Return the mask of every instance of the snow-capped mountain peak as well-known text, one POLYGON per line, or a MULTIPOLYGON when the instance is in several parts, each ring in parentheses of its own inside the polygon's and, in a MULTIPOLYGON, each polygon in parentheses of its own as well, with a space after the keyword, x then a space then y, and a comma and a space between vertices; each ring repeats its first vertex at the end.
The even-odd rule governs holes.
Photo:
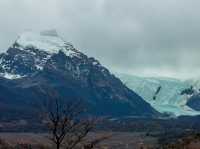
POLYGON ((72 44, 68 42, 65 42, 58 34, 55 30, 49 30, 40 32, 36 32, 28 30, 19 35, 17 39, 12 46, 8 49, 6 53, 4 53, 0 54, 0 76, 9 79, 16 79, 24 77, 34 72, 42 70, 46 64, 48 60, 52 58, 56 53, 57 55, 60 51, 61 52, 66 56, 71 58, 75 57, 81 60, 83 56, 84 58, 84 54, 74 48, 72 44))
MULTIPOLYGON (((54 69, 60 69, 61 65, 64 65, 61 67, 67 71, 74 71, 74 76, 78 77, 80 73, 80 69, 86 69, 84 68, 87 64, 87 67, 93 67, 100 69, 106 76, 108 72, 95 58, 89 57, 75 48, 72 44, 66 42, 59 36, 55 30, 46 31, 38 32, 34 32, 29 30, 21 34, 10 48, 4 53, 0 53, 0 77, 3 77, 7 79, 17 79, 30 76, 37 73, 42 71, 46 68, 47 69, 51 68, 54 69)), ((84 70, 86 74, 89 71, 84 70)))

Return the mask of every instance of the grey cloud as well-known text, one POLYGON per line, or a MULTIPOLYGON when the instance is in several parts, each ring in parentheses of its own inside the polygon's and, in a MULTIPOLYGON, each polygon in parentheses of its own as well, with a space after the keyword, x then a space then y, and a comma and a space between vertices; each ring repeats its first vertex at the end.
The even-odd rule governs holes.
POLYGON ((20 0, 16 1, 12 0, 0 0, 0 17, 1 21, 0 26, 0 48, 3 52, 14 41, 19 33, 26 29, 43 30, 43 29, 56 28, 63 37, 68 41, 72 42, 77 48, 91 56, 98 58, 103 64, 116 71, 122 71, 140 74, 147 72, 154 74, 164 73, 160 75, 167 75, 185 77, 189 77, 193 74, 200 75, 199 70, 200 63, 199 59, 200 53, 200 28, 199 30, 200 22, 200 1, 194 0, 169 0, 165 1, 155 0, 73 0, 20 0))

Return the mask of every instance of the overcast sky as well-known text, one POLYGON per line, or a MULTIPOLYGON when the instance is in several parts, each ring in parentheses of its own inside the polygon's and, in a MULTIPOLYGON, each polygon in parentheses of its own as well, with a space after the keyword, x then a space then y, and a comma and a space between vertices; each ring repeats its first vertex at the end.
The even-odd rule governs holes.
POLYGON ((98 58, 102 64, 115 71, 140 75, 157 75, 180 78, 191 77, 200 77, 200 0, 0 0, 0 51, 5 51, 12 43, 16 39, 17 35, 27 29, 40 30, 55 28, 64 39, 73 43, 75 47, 89 55, 98 58))

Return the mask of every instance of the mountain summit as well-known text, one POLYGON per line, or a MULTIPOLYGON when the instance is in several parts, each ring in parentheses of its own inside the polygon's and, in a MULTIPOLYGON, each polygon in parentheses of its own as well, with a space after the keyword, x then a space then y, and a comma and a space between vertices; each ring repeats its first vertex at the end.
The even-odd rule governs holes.
POLYGON ((134 92, 125 86, 120 80, 110 73, 108 69, 101 65, 99 61, 94 58, 87 56, 73 47, 73 45, 65 41, 60 37, 58 35, 56 31, 50 31, 36 32, 27 31, 19 36, 13 45, 6 52, 1 54, 0 57, 0 105, 4 105, 0 112, 2 116, 6 114, 13 115, 21 117, 25 115, 27 116, 35 114, 33 112, 36 108, 34 105, 48 98, 46 95, 50 92, 55 92, 62 98, 67 100, 74 99, 81 99, 87 107, 89 113, 102 116, 155 116, 159 114, 150 105, 134 92))
POLYGON ((66 56, 71 57, 75 56, 77 57, 81 55, 81 53, 74 48, 70 43, 65 42, 62 38, 58 36, 57 32, 55 30, 51 30, 49 31, 37 32, 27 31, 23 33, 19 36, 15 42, 8 50, 8 51, 0 56, 0 75, 8 79, 15 79, 23 77, 38 70, 42 70, 46 63, 52 56, 52 55, 57 54, 60 52, 64 53, 66 56))

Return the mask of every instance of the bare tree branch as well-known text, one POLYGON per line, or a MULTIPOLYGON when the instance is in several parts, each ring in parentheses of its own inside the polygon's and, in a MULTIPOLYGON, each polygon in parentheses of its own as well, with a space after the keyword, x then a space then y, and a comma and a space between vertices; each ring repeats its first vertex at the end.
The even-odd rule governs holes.
MULTIPOLYGON (((62 149, 60 148, 69 149, 74 149, 79 146, 85 144, 84 142, 89 132, 93 131, 92 130, 95 126, 97 122, 97 120, 92 118, 87 118, 82 115, 85 111, 85 110, 81 104, 81 101, 65 102, 56 96, 57 95, 52 93, 48 96, 50 97, 49 102, 46 107, 45 118, 46 123, 48 127, 50 133, 50 137, 49 139, 56 145, 56 149, 62 149)), ((97 141, 97 140, 90 143, 92 147, 93 146, 99 142, 101 140, 97 141)))

